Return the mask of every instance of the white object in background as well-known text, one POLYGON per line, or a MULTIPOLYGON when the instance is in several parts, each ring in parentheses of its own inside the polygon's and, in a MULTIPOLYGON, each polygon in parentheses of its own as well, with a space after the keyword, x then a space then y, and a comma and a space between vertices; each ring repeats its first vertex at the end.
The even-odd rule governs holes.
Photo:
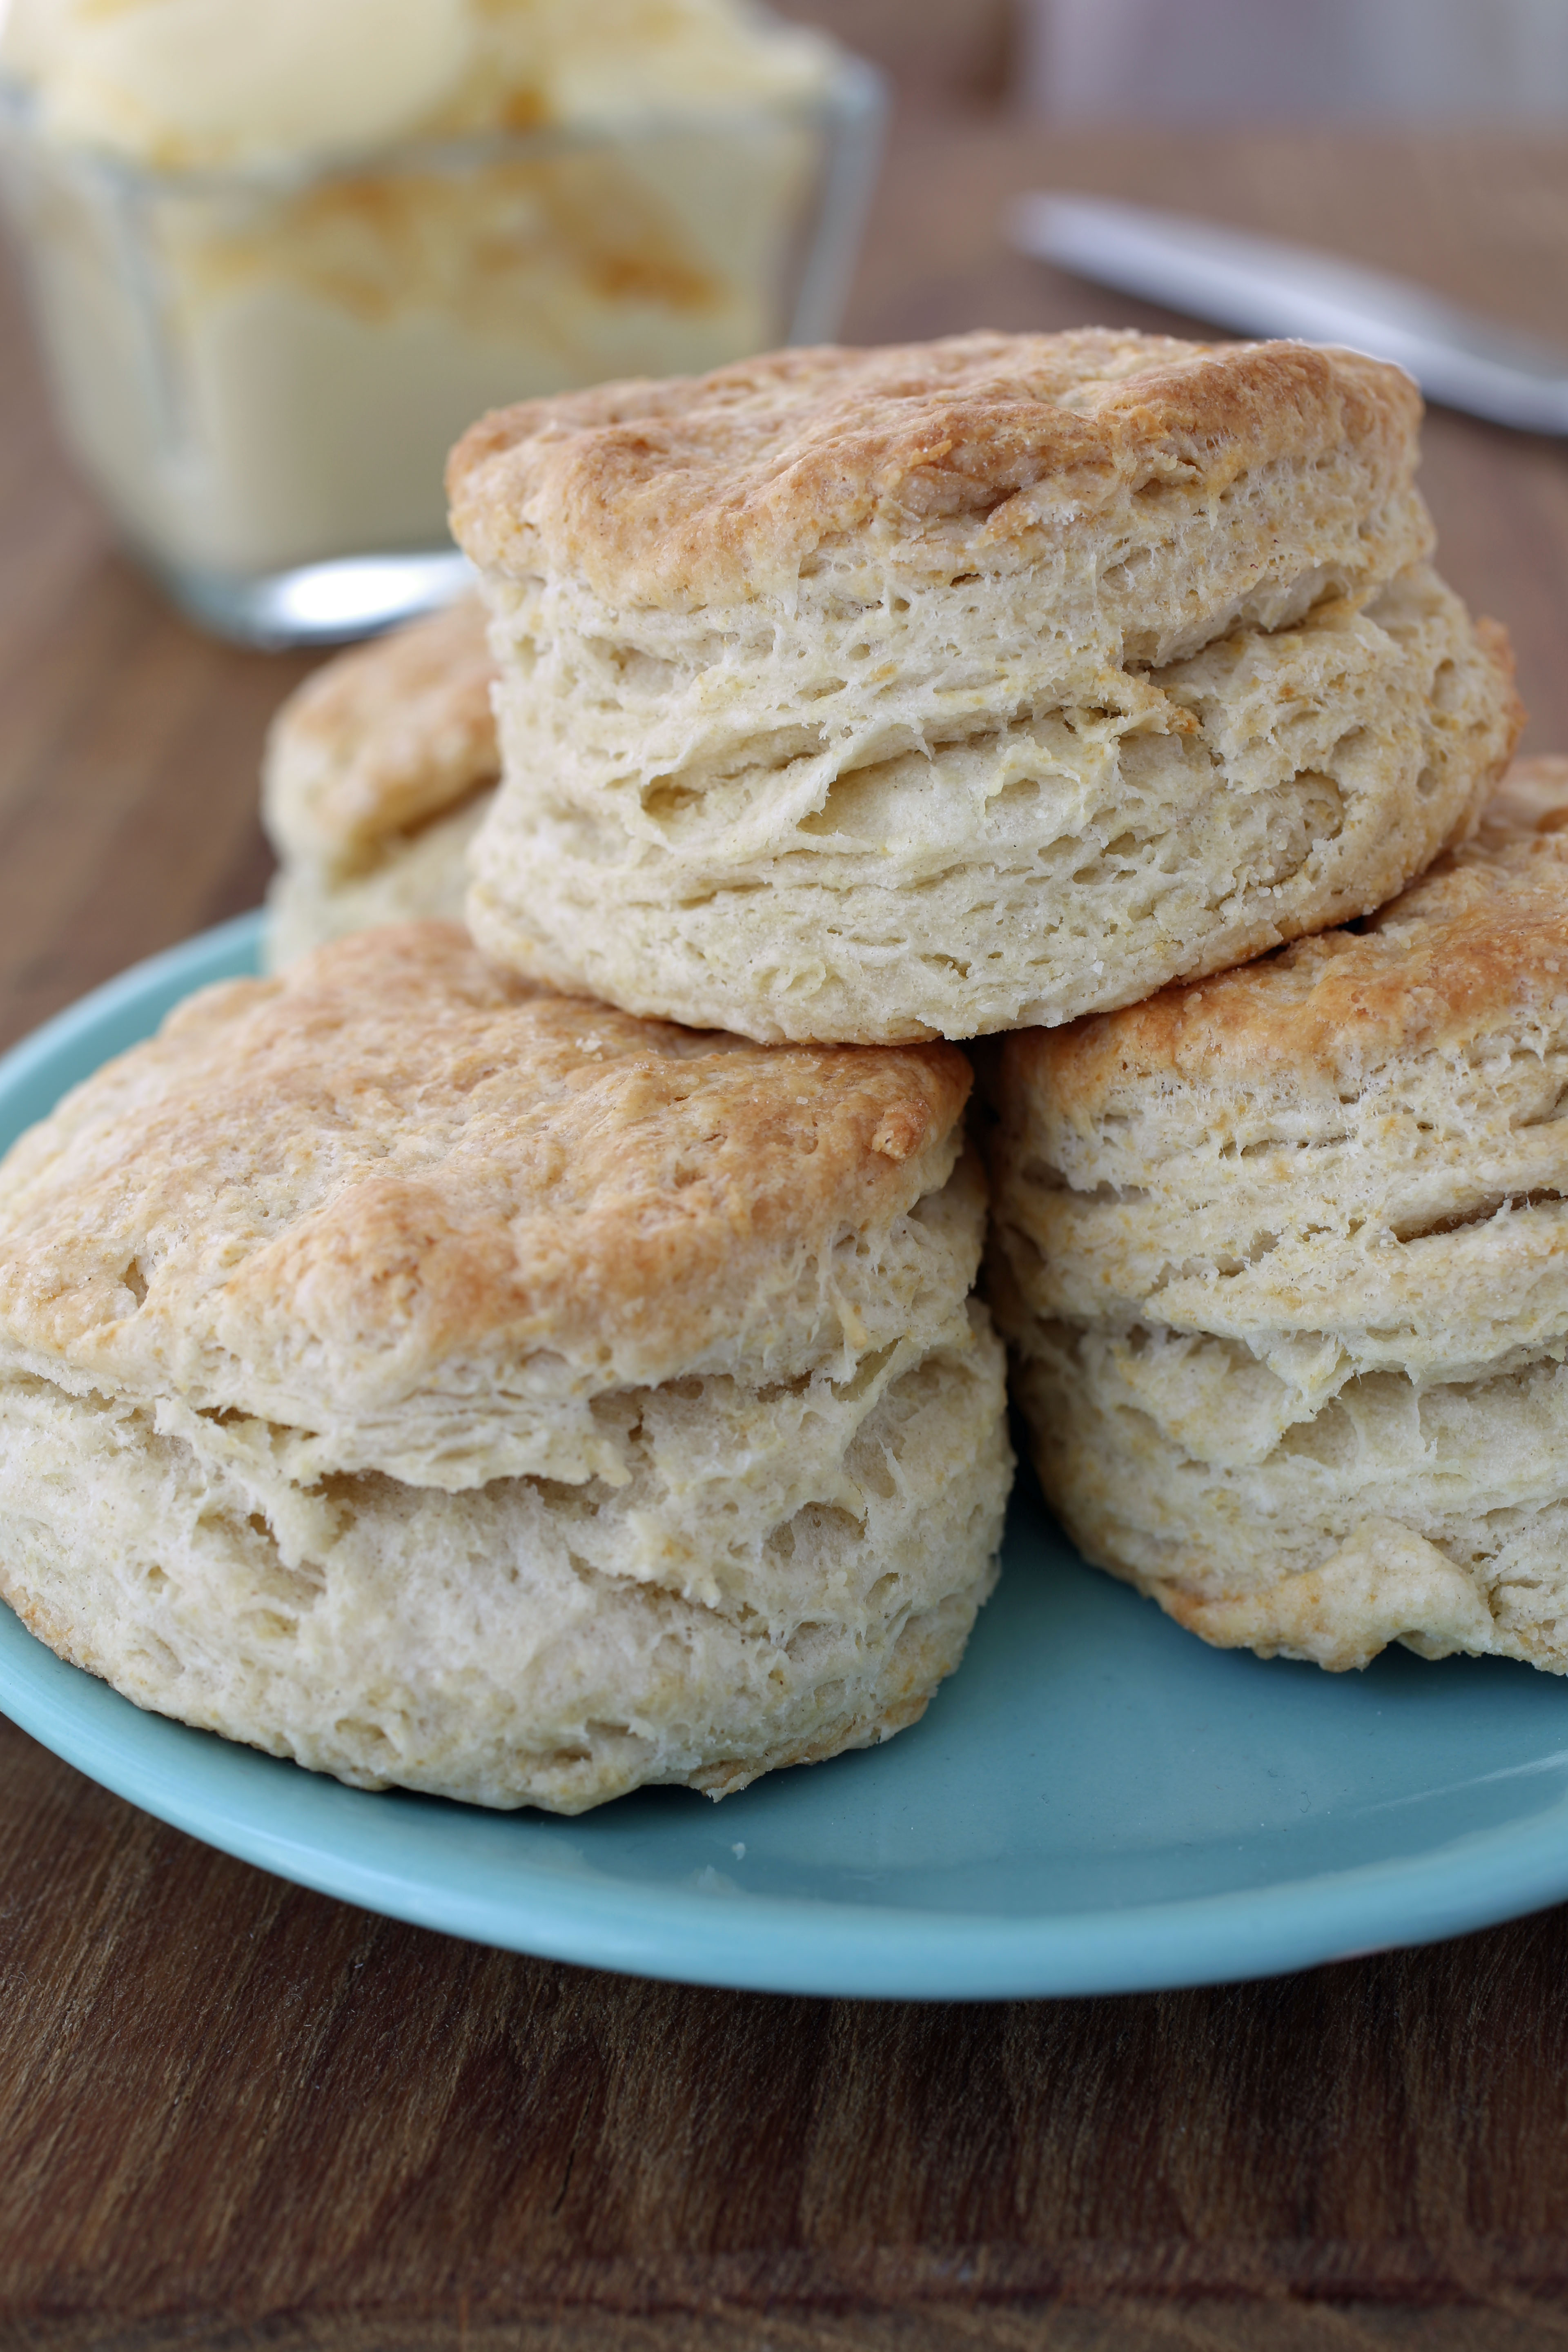
POLYGON ((1005 215, 1005 230, 1016 248, 1084 277, 1247 334, 1348 345, 1404 366, 1430 397, 1519 429, 1568 435, 1568 353, 1465 310, 1417 285, 1303 247, 1152 208, 1072 194, 1034 194, 1016 198, 1005 215))
POLYGON ((1563 0, 1018 0, 1021 15, 1019 95, 1029 110, 1054 119, 1145 120, 1172 124, 1251 120, 1558 119, 1568 114, 1568 6, 1563 0))

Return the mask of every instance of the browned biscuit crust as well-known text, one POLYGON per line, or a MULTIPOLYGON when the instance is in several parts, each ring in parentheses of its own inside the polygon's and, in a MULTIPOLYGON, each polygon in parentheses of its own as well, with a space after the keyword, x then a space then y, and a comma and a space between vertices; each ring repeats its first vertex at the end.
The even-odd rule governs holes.
POLYGON ((1025 566, 1067 525, 1088 531, 1129 498, 1204 487, 1216 495, 1239 476, 1280 459, 1366 452, 1370 477, 1386 496, 1407 472, 1421 407, 1415 385, 1398 371, 1354 353, 1287 342, 1210 347, 1124 331, 1089 330, 1054 336, 978 333, 898 348, 784 351, 695 378, 629 382, 522 404, 481 419, 457 446, 447 469, 455 533, 477 563, 516 580, 565 569, 615 604, 687 606, 768 593, 799 574, 825 545, 862 538, 893 548, 900 567, 927 577, 1025 566))
POLYGON ((269 731, 263 769, 263 819, 279 856, 345 877, 362 874, 388 842, 427 824, 496 781, 500 768, 489 694, 494 675, 482 605, 468 596, 449 608, 325 663, 280 707, 269 731))
POLYGON ((523 1357, 558 1365, 566 1385, 665 1379, 727 1350, 779 1365, 819 1350, 837 1244, 910 1211, 952 1168, 970 1070, 955 1049, 767 1051, 731 1037, 647 1024, 595 1003, 532 993, 486 967, 456 927, 429 924, 363 932, 317 952, 279 979, 209 989, 175 1011, 160 1035, 99 1072, 16 1147, 0 1171, 0 1347, 14 1359, 154 1396, 172 1387, 213 1410, 242 1409, 307 1426, 382 1413, 427 1385, 523 1357))

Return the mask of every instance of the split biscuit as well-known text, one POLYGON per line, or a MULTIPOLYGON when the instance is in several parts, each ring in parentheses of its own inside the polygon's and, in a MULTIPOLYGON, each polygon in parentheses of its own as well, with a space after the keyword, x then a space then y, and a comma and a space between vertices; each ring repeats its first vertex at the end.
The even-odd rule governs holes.
POLYGON ((1521 763, 1488 810, 1479 833, 1365 925, 1293 945, 1268 961, 1061 1030, 1009 1037, 997 1056, 992 1300, 1016 1355, 1016 1383, 1046 1492, 1088 1559, 1130 1580, 1207 1641, 1350 1668, 1397 1641, 1426 1656, 1489 1653, 1568 1672, 1568 761, 1521 763))
POLYGON ((1211 347, 1099 330, 1063 336, 977 334, 907 349, 790 351, 693 379, 613 385, 507 409, 470 430, 450 463, 454 530, 479 568, 491 610, 504 782, 474 843, 468 921, 482 948, 515 971, 638 1011, 770 1038, 893 1041, 1058 1022, 1139 999, 1175 976, 1220 969, 1376 906, 1466 828, 1510 749, 1517 722, 1501 634, 1478 629, 1426 563, 1433 531, 1414 484, 1420 399, 1403 373, 1357 354, 1283 343, 1211 347))
POLYGON ((969 1067, 956 1049, 768 1051, 521 989, 487 969, 455 926, 368 930, 317 951, 279 978, 210 988, 71 1094, 0 1165, 0 1592, 44 1640, 139 1703, 351 1781, 573 1813, 649 1781, 730 1792, 766 1769, 878 1742, 915 1719, 958 1657, 992 1580, 1009 1477, 1001 1347, 970 1293, 982 1244, 984 1187, 961 1137, 969 1067))
POLYGON ((277 971, 316 945, 367 926, 426 917, 460 921, 468 880, 467 853, 500 772, 489 695, 493 674, 482 604, 472 596, 324 664, 280 708, 269 731, 262 775, 262 820, 280 863, 268 897, 268 968, 277 971))

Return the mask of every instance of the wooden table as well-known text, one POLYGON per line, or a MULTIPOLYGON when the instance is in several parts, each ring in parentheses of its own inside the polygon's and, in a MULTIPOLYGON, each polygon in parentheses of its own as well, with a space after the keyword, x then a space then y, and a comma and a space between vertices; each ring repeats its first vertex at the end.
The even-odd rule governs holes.
MULTIPOLYGON (((738 1996, 630 1981, 488 1952, 361 1915, 218 1856, 132 1811, 0 1725, 0 2345, 147 2352, 176 2345, 424 2352, 429 2347, 1431 2347, 1568 2346, 1568 1913, 1554 1912, 1442 1948, 1248 1987, 1134 1999, 925 2008, 738 1996)), ((0 1029, 14 1035, 125 962, 256 900, 268 862, 253 817, 255 762, 266 717, 306 665, 224 650, 192 635, 119 557, 55 451, 7 294, 0 331, 0 1029)), ((860 339, 1155 316, 1006 257, 994 233, 1002 195, 1043 182, 1142 195, 1294 232, 1398 267, 1547 330, 1568 318, 1568 151, 1547 145, 1052 136, 989 121, 908 122, 894 152, 849 324, 860 339)), ((1426 475, 1450 579, 1513 629, 1537 748, 1568 747, 1568 450, 1435 415, 1426 475)))

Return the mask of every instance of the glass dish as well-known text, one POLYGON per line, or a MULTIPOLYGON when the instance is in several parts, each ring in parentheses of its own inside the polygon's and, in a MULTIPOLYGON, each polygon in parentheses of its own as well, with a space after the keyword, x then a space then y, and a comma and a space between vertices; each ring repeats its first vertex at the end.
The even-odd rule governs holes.
POLYGON ((65 437, 133 551, 192 616, 221 635, 265 645, 331 642, 361 635, 445 599, 466 573, 447 533, 441 472, 449 445, 486 408, 623 375, 698 373, 779 343, 828 340, 836 330, 878 162, 885 94, 874 68, 841 57, 825 88, 808 96, 616 122, 412 144, 331 166, 163 173, 40 135, 30 93, 0 80, 0 162, 65 437))

